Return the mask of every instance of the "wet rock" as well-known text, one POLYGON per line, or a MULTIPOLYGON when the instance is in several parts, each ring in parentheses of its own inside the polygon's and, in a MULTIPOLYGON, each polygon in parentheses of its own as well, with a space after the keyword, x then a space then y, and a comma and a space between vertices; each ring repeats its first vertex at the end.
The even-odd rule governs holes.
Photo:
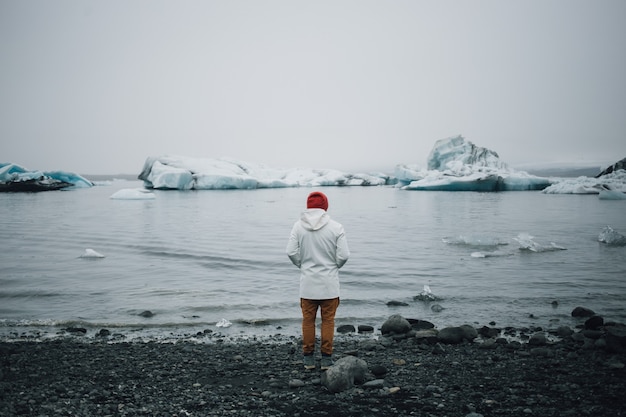
POLYGON ((529 346, 530 345, 537 346, 543 346, 547 344, 547 338, 544 332, 537 332, 532 335, 528 341, 529 346))
POLYGON ((400 315, 392 315, 384 322, 381 328, 381 332, 383 335, 388 334, 401 334, 409 332, 412 328, 408 320, 400 315))
POLYGON ((356 330, 356 328, 352 325, 342 325, 337 328, 337 332, 343 334, 350 333, 354 333, 356 330))
POLYGON ((491 327, 484 326, 477 330, 477 331, 480 336, 487 338, 494 338, 501 334, 501 329, 492 327, 491 327))
POLYGON ((439 341, 443 343, 452 344, 457 344, 461 343, 465 340, 471 341, 475 339, 478 334, 475 328, 469 325, 463 325, 461 326, 457 326, 447 327, 443 329, 439 332, 437 336, 439 341))
POLYGON ((461 325, 460 328, 462 329, 463 333, 463 338, 468 341, 472 341, 478 337, 478 332, 473 326, 465 324, 467 325, 461 325))
POLYGON ((583 307, 577 306, 579 307, 574 308, 571 314, 572 317, 590 317, 596 314, 593 310, 583 307))
POLYGON ((603 326, 604 325, 604 321, 603 317, 595 315, 585 321, 584 326, 585 329, 596 330, 603 326))
POLYGON ((66 332, 78 335, 83 335, 87 333, 87 331, 85 328, 75 327, 69 327, 63 330, 67 331, 66 332))
POLYGON ((425 320, 415 319, 408 318, 407 321, 410 323, 412 328, 416 330, 423 330, 432 329, 436 326, 433 323, 425 320))
POLYGON ((358 328, 358 333, 361 334, 369 333, 373 333, 374 329, 374 327, 369 325, 359 325, 358 328))
POLYGON ((441 330, 440 330, 437 336, 438 340, 443 343, 450 344, 458 344, 462 342, 464 333, 460 327, 447 327, 441 330))
POLYGON ((556 332, 558 336, 563 338, 571 336, 574 332, 569 326, 562 326, 558 327, 556 332))
POLYGON ((431 307, 431 311, 436 312, 440 312, 444 310, 444 307, 439 304, 433 304, 431 307))
POLYGON ((394 307, 392 306, 409 306, 409 304, 408 303, 394 300, 390 301, 385 304, 388 306, 394 307))
POLYGON ((154 313, 148 310, 146 310, 138 314, 140 316, 145 318, 149 318, 154 316, 154 313))
POLYGON ((414 336, 416 340, 420 343, 426 343, 431 344, 436 342, 437 341, 438 331, 434 329, 429 329, 425 330, 420 330, 415 332, 414 336))
POLYGON ((327 388, 331 393, 336 393, 344 391, 353 387, 355 383, 363 383, 368 369, 367 363, 363 360, 352 356, 346 356, 336 361, 334 365, 329 368, 326 372, 322 374, 321 380, 321 384, 327 388))

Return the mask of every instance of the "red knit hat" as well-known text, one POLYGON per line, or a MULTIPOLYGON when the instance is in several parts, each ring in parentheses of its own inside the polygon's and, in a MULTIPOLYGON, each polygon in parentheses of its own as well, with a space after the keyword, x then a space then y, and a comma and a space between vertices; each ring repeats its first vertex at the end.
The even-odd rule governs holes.
POLYGON ((326 211, 328 208, 328 200, 325 194, 321 192, 313 192, 308 195, 307 201, 307 209, 314 208, 318 208, 322 209, 326 211))

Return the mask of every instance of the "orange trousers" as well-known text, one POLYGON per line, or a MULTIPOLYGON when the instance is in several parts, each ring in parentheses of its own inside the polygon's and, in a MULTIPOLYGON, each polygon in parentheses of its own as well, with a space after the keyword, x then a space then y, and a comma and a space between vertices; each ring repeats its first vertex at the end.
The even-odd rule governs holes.
POLYGON ((321 309, 321 346, 320 350, 323 355, 332 355, 333 350, 334 328, 334 320, 336 311, 340 303, 339 298, 320 300, 314 300, 301 298, 303 347, 303 354, 308 355, 314 353, 315 347, 315 330, 317 311, 321 309))

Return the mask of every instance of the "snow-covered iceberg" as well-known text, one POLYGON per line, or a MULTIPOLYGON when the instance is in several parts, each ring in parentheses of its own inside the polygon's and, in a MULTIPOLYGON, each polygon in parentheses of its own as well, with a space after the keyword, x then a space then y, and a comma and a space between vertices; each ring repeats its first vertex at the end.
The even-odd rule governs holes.
POLYGON ((429 154, 427 169, 423 169, 416 165, 398 165, 394 173, 398 182, 398 186, 405 190, 456 191, 508 191, 541 190, 547 187, 552 183, 549 179, 535 176, 522 171, 518 171, 511 169, 501 160, 496 152, 475 145, 461 136, 438 140, 429 154))
POLYGON ((92 187, 94 183, 79 175, 74 173, 63 171, 49 171, 45 172, 39 171, 30 171, 19 165, 7 163, 0 163, 0 191, 9 192, 15 192, 24 191, 28 192, 45 191, 72 188, 85 188, 92 187))
POLYGON ((602 199, 626 199, 626 170, 620 169, 597 177, 589 177, 583 176, 576 178, 570 178, 556 179, 552 185, 541 191, 548 194, 597 194, 602 199), (620 196, 621 193, 624 197, 620 196))
POLYGON ((215 159, 165 155, 157 157, 148 157, 138 178, 143 180, 145 188, 189 190, 249 189, 268 188, 330 186, 373 186, 390 184, 392 179, 384 174, 351 174, 331 169, 320 170, 304 168, 280 169, 273 168, 260 164, 254 164, 225 158, 215 159))

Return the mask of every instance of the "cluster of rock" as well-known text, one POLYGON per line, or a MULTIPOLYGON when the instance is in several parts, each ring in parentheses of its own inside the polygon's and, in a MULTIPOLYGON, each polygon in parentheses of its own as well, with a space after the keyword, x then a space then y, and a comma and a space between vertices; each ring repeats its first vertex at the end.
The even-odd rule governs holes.
MULTIPOLYGON (((547 331, 541 328, 525 329, 501 328, 484 326, 478 329, 468 324, 446 327, 438 331, 432 323, 423 320, 407 319, 400 315, 393 315, 386 320, 380 329, 382 337, 378 339, 363 339, 360 344, 360 350, 369 351, 386 348, 400 342, 431 346, 433 354, 445 354, 447 345, 456 345, 464 343, 476 343, 480 349, 495 349, 500 347, 517 351, 526 347, 530 349, 530 353, 539 356, 549 356, 550 352, 547 348, 551 345, 565 342, 582 349, 601 349, 618 354, 626 352, 626 325, 608 322, 588 308, 576 307, 571 314, 585 320, 575 331, 568 326, 561 326, 555 330, 547 331)), ((322 375, 321 382, 330 392, 336 393, 353 388, 357 384, 376 384, 383 386, 384 380, 380 378, 387 372, 383 369, 371 369, 375 379, 365 382, 369 367, 365 360, 347 355, 336 362, 327 372, 322 375)), ((356 330, 350 326, 343 326, 337 329, 340 334, 356 330)), ((619 367, 625 366, 621 362, 613 365, 619 367)), ((364 328, 359 327, 359 333, 364 333, 364 328)))

